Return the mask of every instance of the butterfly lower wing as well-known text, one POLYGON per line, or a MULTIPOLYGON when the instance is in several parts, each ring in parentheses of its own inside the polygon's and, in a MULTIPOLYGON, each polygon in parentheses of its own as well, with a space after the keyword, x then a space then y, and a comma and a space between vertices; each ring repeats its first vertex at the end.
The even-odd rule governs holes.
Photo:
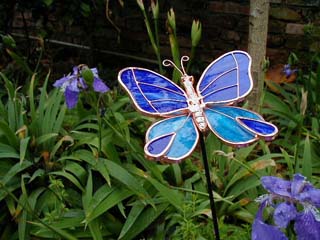
POLYGON ((233 51, 225 54, 220 57, 210 64, 205 70, 199 80, 197 87, 197 91, 202 100, 206 104, 223 104, 221 103, 229 104, 243 99, 252 89, 253 84, 250 72, 251 62, 251 58, 246 52, 240 51, 233 51))
POLYGON ((228 106, 217 106, 205 109, 205 113, 207 120, 209 128, 214 132, 216 136, 226 143, 233 146, 245 146, 256 141, 261 138, 263 138, 266 140, 272 140, 275 136, 277 134, 278 130, 276 126, 270 123, 265 121, 259 114, 240 108, 228 106))
POLYGON ((199 134, 197 129, 193 121, 192 116, 188 115, 184 115, 182 116, 174 117, 165 119, 154 124, 148 129, 146 136, 146 144, 144 149, 147 156, 152 159, 161 160, 168 162, 179 162, 190 155, 196 146, 199 138, 199 134))
POLYGON ((124 69, 119 72, 118 79, 121 84, 128 93, 138 110, 146 114, 156 116, 168 116, 181 114, 182 112, 186 111, 188 107, 186 95, 182 89, 171 81, 163 76, 147 69, 130 67, 124 69))

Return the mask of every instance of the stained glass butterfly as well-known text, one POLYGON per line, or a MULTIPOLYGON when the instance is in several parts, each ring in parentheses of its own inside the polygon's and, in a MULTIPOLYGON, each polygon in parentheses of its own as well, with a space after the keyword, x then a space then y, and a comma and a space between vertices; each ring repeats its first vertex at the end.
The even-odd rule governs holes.
POLYGON ((174 65, 181 74, 181 81, 185 91, 167 78, 157 73, 147 69, 135 67, 130 67, 123 69, 119 72, 118 79, 121 84, 128 93, 137 109, 144 114, 166 118, 151 125, 146 134, 145 154, 150 158, 170 162, 178 162, 190 155, 197 145, 199 138, 199 131, 203 132, 209 129, 220 139, 227 144, 239 147, 248 145, 262 138, 266 140, 272 140, 278 131, 276 126, 266 121, 257 113, 231 105, 241 100, 251 92, 253 84, 250 72, 251 58, 245 51, 232 51, 223 55, 211 63, 204 71, 197 84, 195 90, 193 86, 193 77, 186 74, 182 64, 189 59, 185 56, 181 58, 181 71, 169 59, 163 62, 164 66, 174 65))

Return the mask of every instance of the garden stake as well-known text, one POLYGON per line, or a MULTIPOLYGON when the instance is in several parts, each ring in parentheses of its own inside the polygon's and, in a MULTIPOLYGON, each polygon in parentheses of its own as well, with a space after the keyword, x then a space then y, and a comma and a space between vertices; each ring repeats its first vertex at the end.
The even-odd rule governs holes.
POLYGON ((231 105, 243 100, 251 91, 253 87, 253 83, 250 72, 251 64, 251 58, 245 51, 233 51, 225 54, 214 61, 205 69, 198 82, 195 89, 194 84, 194 78, 186 73, 183 63, 188 61, 190 57, 182 56, 179 67, 169 59, 163 60, 163 66, 172 67, 181 74, 181 83, 184 89, 160 74, 144 68, 134 67, 128 67, 121 70, 118 75, 119 82, 129 95, 135 106, 142 113, 149 116, 165 118, 150 126, 146 134, 146 141, 144 152, 147 158, 168 163, 178 163, 192 154, 200 140, 212 216, 216 240, 220 240, 217 216, 215 206, 208 162, 204 140, 203 132, 210 130, 221 140, 226 144, 237 147, 244 147, 260 139, 272 141, 278 131, 276 126, 266 121, 257 113, 231 105))
POLYGON ((213 189, 212 187, 210 174, 209 167, 206 150, 204 138, 203 134, 200 131, 200 144, 202 153, 202 157, 204 166, 207 184, 207 187, 209 196, 211 211, 212 215, 212 219, 214 228, 215 238, 216 240, 220 240, 220 236, 219 231, 217 216, 215 206, 214 198, 213 193, 213 189))

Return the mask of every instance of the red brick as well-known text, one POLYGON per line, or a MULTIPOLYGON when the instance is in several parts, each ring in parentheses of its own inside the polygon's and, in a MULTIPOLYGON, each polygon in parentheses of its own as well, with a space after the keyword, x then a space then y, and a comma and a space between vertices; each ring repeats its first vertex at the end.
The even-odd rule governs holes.
POLYGON ((272 18, 289 21, 300 21, 301 19, 301 15, 296 11, 295 10, 283 7, 274 7, 270 8, 270 15, 272 18))
POLYGON ((304 29, 305 25, 301 24, 288 23, 286 26, 286 33, 288 34, 303 35, 304 33, 304 29))
POLYGON ((231 2, 222 2, 214 1, 209 4, 209 8, 212 12, 219 13, 228 13, 244 15, 249 15, 250 9, 248 5, 242 5, 237 3, 231 2))

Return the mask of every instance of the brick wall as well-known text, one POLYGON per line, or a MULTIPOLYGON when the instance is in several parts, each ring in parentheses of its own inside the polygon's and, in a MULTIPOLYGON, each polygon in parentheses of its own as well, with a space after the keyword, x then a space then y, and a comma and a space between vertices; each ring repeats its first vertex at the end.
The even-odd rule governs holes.
MULTIPOLYGON (((141 12, 134 1, 126 1, 122 8, 117 1, 112 1, 110 8, 110 18, 121 31, 120 35, 106 18, 104 8, 97 9, 93 16, 83 20, 75 21, 70 25, 65 22, 61 21, 61 12, 55 11, 48 14, 46 20, 40 18, 35 21, 30 12, 26 12, 24 16, 29 27, 29 35, 39 34, 39 28, 45 26, 45 30, 49 39, 89 46, 106 51, 103 55, 112 61, 116 58, 123 59, 118 53, 149 59, 155 59, 145 28, 141 12)), ((182 54, 190 54, 190 32, 192 19, 200 19, 203 26, 203 34, 197 53, 197 58, 202 61, 208 62, 226 51, 238 49, 247 50, 248 27, 250 10, 248 0, 234 0, 230 1, 216 0, 212 1, 196 0, 185 1, 181 0, 168 1, 160 0, 160 40, 162 56, 170 57, 170 50, 165 25, 166 13, 172 6, 176 14, 177 32, 182 54)), ((306 53, 320 51, 320 0, 270 0, 269 24, 267 48, 267 56, 272 63, 285 63, 290 52, 295 52, 301 58, 305 57, 306 53)), ((20 13, 16 12, 12 32, 25 34, 23 20, 20 13)), ((65 46, 53 43, 51 47, 64 52, 65 46)), ((143 62, 145 59, 131 61, 143 62)), ((83 55, 88 55, 84 49, 83 55)), ((145 1, 147 6, 149 1, 145 1)))

